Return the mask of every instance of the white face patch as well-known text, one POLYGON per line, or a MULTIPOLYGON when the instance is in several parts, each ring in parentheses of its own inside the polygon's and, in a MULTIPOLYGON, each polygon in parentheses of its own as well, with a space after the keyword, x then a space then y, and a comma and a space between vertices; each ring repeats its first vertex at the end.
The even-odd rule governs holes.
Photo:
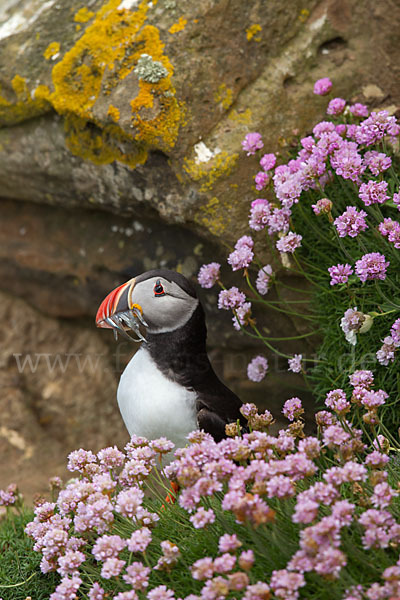
POLYGON ((149 325, 148 329, 149 333, 164 333, 176 330, 184 325, 190 318, 193 314, 199 303, 198 299, 188 294, 178 285, 174 282, 169 281, 162 277, 156 276, 137 283, 134 288, 131 297, 132 302, 140 305, 143 311, 143 316, 145 320, 149 325))

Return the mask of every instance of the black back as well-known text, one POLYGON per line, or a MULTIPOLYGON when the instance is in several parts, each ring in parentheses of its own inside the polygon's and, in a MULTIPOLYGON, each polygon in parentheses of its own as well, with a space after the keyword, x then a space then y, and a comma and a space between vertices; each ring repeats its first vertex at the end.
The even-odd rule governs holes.
MULTIPOLYGON (((225 437, 225 424, 239 420, 241 424, 245 427, 245 420, 239 411, 242 404, 241 400, 228 388, 222 383, 215 373, 209 360, 206 350, 206 339, 207 333, 203 308, 199 303, 191 318, 185 325, 172 332, 153 334, 147 334, 147 348, 158 367, 164 375, 197 394, 197 415, 199 427, 212 435, 217 442, 225 437)), ((170 279, 158 269, 155 273, 170 279)), ((183 289, 187 290, 174 278, 183 289)))

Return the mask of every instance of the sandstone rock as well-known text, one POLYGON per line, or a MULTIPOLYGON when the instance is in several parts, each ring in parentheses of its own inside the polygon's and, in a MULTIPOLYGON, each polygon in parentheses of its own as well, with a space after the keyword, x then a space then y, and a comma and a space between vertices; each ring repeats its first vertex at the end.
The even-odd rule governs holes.
POLYGON ((377 5, 370 0, 362 6, 356 0, 292 1, 289 9, 277 0, 268 3, 215 0, 200 3, 190 0, 183 4, 166 0, 121 3, 117 0, 94 0, 85 10, 77 0, 60 3, 26 0, 15 5, 7 2, 0 31, 0 117, 5 127, 0 136, 0 180, 3 196, 74 206, 93 205, 122 214, 149 207, 170 222, 183 222, 209 235, 232 241, 243 229, 243 220, 251 194, 251 174, 257 163, 245 157, 239 144, 247 131, 260 130, 269 148, 285 152, 295 129, 305 133, 326 103, 311 94, 313 80, 328 74, 333 78, 337 95, 363 100, 361 90, 380 89, 380 96, 367 94, 366 100, 375 104, 386 98, 399 105, 394 46, 399 43, 390 33, 400 18, 400 8, 387 0, 377 5), (168 76, 151 83, 139 78, 134 69, 142 53, 150 55, 168 70, 168 76), (33 117, 47 114, 43 121, 26 122, 33 117), (199 142, 207 148, 206 154, 198 155, 199 142))

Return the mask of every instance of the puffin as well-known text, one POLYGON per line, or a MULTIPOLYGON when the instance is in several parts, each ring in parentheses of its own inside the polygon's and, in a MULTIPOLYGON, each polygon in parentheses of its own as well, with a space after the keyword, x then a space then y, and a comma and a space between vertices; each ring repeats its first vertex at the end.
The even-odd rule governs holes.
POLYGON ((99 307, 96 317, 96 327, 114 330, 116 338, 120 335, 141 344, 121 375, 117 393, 117 400, 122 417, 130 436, 134 435, 151 439, 166 437, 178 447, 183 447, 188 443, 187 435, 197 429, 207 432, 218 442, 226 436, 225 428, 226 424, 239 422, 245 429, 246 422, 240 411, 242 401, 217 376, 209 360, 206 348, 207 331, 204 311, 191 282, 181 274, 168 269, 154 269, 132 278, 109 293, 99 307))

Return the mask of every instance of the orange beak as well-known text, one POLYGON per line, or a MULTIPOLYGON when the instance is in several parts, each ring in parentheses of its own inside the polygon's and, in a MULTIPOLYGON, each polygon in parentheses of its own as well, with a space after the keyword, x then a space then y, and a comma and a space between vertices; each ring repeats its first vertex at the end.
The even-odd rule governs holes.
POLYGON ((96 327, 113 329, 115 335, 119 333, 133 341, 146 340, 140 332, 139 327, 140 322, 143 326, 148 326, 142 315, 143 311, 140 305, 133 303, 132 294, 136 281, 134 277, 127 282, 119 286, 107 295, 100 305, 96 315, 96 327), (134 340, 124 331, 129 328, 132 329, 138 336, 140 340, 134 340))
POLYGON ((127 282, 119 286, 109 293, 100 305, 96 315, 96 323, 97 327, 106 328, 113 328, 113 325, 109 322, 110 318, 118 312, 127 311, 133 308, 133 304, 131 300, 132 291, 135 285, 135 278, 132 278, 127 282))

